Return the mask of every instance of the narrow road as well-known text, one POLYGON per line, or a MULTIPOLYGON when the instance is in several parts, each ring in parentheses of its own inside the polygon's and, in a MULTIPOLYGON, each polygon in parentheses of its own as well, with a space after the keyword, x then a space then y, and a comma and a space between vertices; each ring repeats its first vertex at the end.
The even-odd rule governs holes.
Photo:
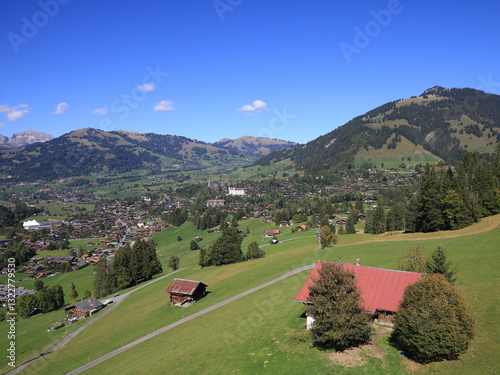
POLYGON ((68 373, 70 375, 78 374, 96 365, 145 341, 182 324, 198 317, 236 300, 287 278, 299 273, 313 268, 314 264, 298 268, 279 277, 232 297, 211 306, 207 308, 175 322, 153 332, 138 339, 95 360, 68 373))
POLYGON ((71 333, 63 339, 57 344, 46 352, 39 355, 39 357, 33 359, 27 362, 13 370, 7 373, 7 375, 13 375, 18 373, 22 370, 35 362, 44 356, 53 352, 57 350, 63 346, 79 333, 93 323, 107 314, 114 309, 116 305, 129 295, 157 281, 165 278, 169 276, 187 268, 180 269, 152 280, 146 283, 135 289, 125 293, 116 297, 108 298, 114 302, 108 308, 98 316, 91 320, 90 320, 80 327, 71 333))

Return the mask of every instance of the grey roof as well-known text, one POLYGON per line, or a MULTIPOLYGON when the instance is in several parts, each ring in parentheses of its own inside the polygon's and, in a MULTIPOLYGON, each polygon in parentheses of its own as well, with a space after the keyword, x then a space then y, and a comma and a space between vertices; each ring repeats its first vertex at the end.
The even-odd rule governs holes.
POLYGON ((103 306, 103 304, 97 300, 93 298, 92 298, 85 300, 78 303, 74 305, 84 312, 89 312, 93 310, 102 306, 103 306))

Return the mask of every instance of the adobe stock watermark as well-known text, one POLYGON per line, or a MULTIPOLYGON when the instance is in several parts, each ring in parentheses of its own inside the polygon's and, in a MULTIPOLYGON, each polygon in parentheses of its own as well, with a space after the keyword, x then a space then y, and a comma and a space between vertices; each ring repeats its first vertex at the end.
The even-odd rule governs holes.
POLYGON ((16 318, 17 314, 15 308, 16 301, 15 294, 15 288, 14 284, 16 272, 15 262, 15 258, 8 258, 7 268, 8 270, 7 276, 8 278, 8 287, 6 320, 8 324, 7 341, 8 348, 7 348, 7 353, 8 365, 15 368, 16 358, 16 318))
POLYGON ((220 21, 224 21, 224 17, 225 18, 224 14, 228 12, 233 12, 236 7, 240 5, 243 1, 244 0, 213 0, 212 4, 220 20, 220 21))
POLYGON ((60 12, 60 5, 66 5, 71 0, 41 0, 37 3, 40 8, 40 10, 36 12, 29 18, 25 16, 21 18, 22 24, 20 33, 8 32, 7 37, 15 53, 19 53, 19 47, 24 44, 28 44, 30 40, 34 38, 38 34, 39 30, 48 24, 50 19, 55 17, 60 12))
POLYGON ((269 127, 260 130, 258 136, 260 137, 275 138, 276 133, 280 133, 290 124, 291 120, 295 119, 298 115, 288 113, 286 107, 283 107, 283 110, 281 112, 275 108, 272 110, 275 116, 271 119, 269 123, 269 127))
MULTIPOLYGON (((153 68, 147 65, 146 69, 147 73, 142 80, 142 85, 135 86, 127 93, 121 94, 120 97, 112 101, 109 107, 111 112, 118 115, 118 119, 123 121, 129 116, 132 109, 136 109, 140 103, 146 99, 148 92, 152 91, 151 89, 145 90, 140 88, 149 85, 154 85, 161 84, 169 74, 160 70, 160 66, 158 64, 153 68)), ((109 131, 114 130, 113 120, 109 118, 105 118, 100 121, 99 126, 100 130, 109 131)))
POLYGON ((345 42, 341 42, 339 46, 347 62, 351 63, 353 54, 360 54, 364 48, 368 47, 372 40, 378 36, 384 28, 386 28, 390 23, 394 15, 398 15, 404 10, 399 0, 389 0, 386 8, 379 11, 371 10, 370 13, 372 19, 366 23, 363 29, 357 26, 353 28, 355 33, 352 44, 345 42))

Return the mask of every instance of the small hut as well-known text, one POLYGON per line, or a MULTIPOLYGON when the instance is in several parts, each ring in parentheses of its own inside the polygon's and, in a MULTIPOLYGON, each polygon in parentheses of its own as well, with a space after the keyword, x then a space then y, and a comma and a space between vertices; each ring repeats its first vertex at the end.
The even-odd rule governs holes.
POLYGON ((206 289, 207 285, 199 281, 195 281, 175 278, 171 283, 166 290, 167 293, 170 293, 170 303, 177 306, 185 307, 189 306, 206 295, 206 289))

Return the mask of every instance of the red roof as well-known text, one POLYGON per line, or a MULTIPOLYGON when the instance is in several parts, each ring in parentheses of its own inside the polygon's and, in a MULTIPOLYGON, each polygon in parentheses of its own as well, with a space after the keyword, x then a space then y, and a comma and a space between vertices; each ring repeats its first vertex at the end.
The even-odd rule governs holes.
MULTIPOLYGON (((422 274, 420 273, 392 270, 347 264, 342 264, 343 267, 353 273, 358 287, 361 291, 362 304, 365 310, 373 313, 377 310, 391 311, 396 312, 406 287, 422 278, 422 274)), ((312 280, 319 277, 318 270, 322 267, 322 262, 318 261, 305 283, 296 297, 294 301, 300 302, 311 303, 307 299, 309 292, 308 286, 314 283, 312 280)))
POLYGON ((188 295, 193 295, 193 294, 200 284, 201 284, 205 285, 199 281, 196 281, 180 279, 175 278, 171 283, 166 290, 167 293, 176 293, 188 295))

